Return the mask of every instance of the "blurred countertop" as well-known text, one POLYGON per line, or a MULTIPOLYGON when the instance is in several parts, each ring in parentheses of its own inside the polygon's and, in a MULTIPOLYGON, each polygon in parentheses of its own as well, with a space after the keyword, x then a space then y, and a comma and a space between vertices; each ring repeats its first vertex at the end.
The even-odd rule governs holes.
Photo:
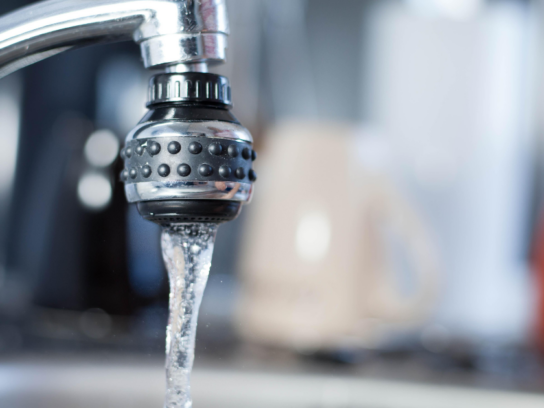
MULTIPOLYGON (((470 407, 487 408, 544 408, 544 396, 535 393, 478 389, 464 386, 453 386, 371 378, 326 370, 306 370, 274 367, 274 365, 221 363, 216 360, 207 361, 199 360, 195 368, 192 381, 194 406, 204 408, 220 407, 225 408, 263 407, 316 408, 322 407, 355 408, 466 408, 470 407)), ((130 356, 114 357, 113 356, 29 356, 4 358, 0 363, 0 408, 116 408, 121 407, 142 408, 161 407, 165 388, 163 360, 155 356, 130 356)))

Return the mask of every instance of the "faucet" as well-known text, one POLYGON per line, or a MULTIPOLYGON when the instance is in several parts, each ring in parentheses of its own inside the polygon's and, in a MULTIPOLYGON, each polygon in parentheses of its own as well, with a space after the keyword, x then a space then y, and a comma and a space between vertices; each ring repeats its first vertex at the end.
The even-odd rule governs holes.
POLYGON ((46 0, 0 17, 0 78, 31 64, 76 47, 94 44, 133 40, 140 45, 143 64, 147 69, 160 70, 150 80, 147 106, 149 110, 142 120, 128 135, 121 153, 125 165, 120 177, 124 184, 128 203, 136 203, 140 213, 145 219, 164 225, 175 223, 224 222, 235 219, 240 213, 242 205, 250 201, 257 176, 251 164, 256 158, 251 135, 230 112, 233 103, 228 78, 207 72, 209 67, 224 62, 229 30, 225 0, 46 0))

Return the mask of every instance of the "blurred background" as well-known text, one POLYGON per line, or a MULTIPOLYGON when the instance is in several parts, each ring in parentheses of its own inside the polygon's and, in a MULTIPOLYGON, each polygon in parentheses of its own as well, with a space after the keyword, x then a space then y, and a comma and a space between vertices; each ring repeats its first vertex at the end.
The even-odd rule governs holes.
MULTIPOLYGON (((327 407, 542 407, 544 399, 544 0, 228 0, 231 28, 227 64, 212 70, 231 78, 236 117, 253 133, 258 154, 256 196, 237 221, 220 226, 209 282, 200 312, 194 382, 196 406, 327 407)), ((159 227, 140 218, 135 207, 127 205, 118 175, 123 166, 118 157, 126 134, 143 117, 149 72, 144 71, 137 45, 125 43, 80 49, 44 60, 0 81, 0 403, 1 407, 159 407, 162 401, 164 348, 169 286, 159 251, 159 227)), ((2 0, 0 10, 3 14, 33 1, 2 0)))

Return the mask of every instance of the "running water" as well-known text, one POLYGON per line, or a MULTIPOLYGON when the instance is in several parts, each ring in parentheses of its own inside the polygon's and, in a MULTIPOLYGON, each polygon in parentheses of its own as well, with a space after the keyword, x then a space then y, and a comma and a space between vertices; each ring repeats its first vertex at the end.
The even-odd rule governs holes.
POLYGON ((169 276, 170 284, 170 312, 166 343, 166 366, 167 388, 165 402, 165 408, 192 408, 192 401, 190 391, 190 376, 193 364, 198 312, 210 270, 216 232, 218 226, 214 224, 176 224, 164 228, 161 241, 163 256, 169 276))

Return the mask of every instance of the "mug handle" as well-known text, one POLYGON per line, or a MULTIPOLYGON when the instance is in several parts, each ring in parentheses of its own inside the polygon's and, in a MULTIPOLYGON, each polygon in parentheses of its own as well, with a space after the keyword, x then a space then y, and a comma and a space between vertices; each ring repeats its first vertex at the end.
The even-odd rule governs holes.
POLYGON ((440 271, 437 252, 434 246, 429 229, 423 219, 386 177, 381 178, 375 182, 369 184, 373 186, 369 191, 369 226, 374 238, 381 236, 382 245, 376 245, 375 249, 381 255, 377 261, 377 268, 374 269, 372 290, 367 299, 366 308, 372 317, 391 322, 412 322, 424 320, 435 304, 439 291, 440 271), (388 244, 383 236, 388 232, 394 233, 401 243, 411 265, 413 284, 413 289, 408 296, 402 293, 393 273, 395 266, 391 265, 391 256, 387 256, 388 244))

